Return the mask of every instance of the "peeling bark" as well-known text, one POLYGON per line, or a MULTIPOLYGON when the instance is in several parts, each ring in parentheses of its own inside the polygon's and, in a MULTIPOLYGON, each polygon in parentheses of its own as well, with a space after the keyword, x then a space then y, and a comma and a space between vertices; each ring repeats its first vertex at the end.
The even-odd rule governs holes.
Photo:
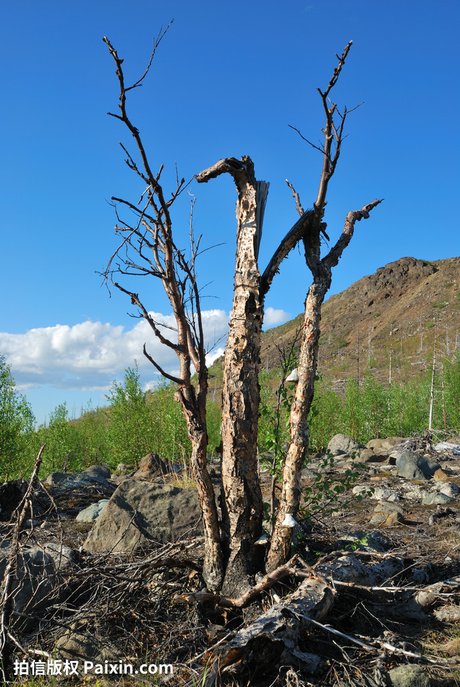
POLYGON ((318 208, 312 230, 304 239, 306 261, 313 277, 305 303, 305 311, 299 356, 298 373, 298 380, 290 415, 290 442, 283 471, 283 487, 270 547, 267 558, 267 571, 273 570, 287 560, 292 538, 292 528, 282 525, 287 515, 296 516, 299 508, 301 495, 300 482, 300 475, 304 459, 308 450, 309 438, 308 415, 313 400, 314 386, 317 369, 322 304, 331 283, 332 268, 337 265, 344 250, 352 239, 356 222, 368 218, 371 210, 382 201, 376 200, 364 206, 361 210, 351 211, 346 216, 343 231, 335 244, 324 258, 320 257, 321 245, 320 234, 322 230, 322 209, 318 208))
MULTIPOLYGON (((301 583, 297 590, 275 605, 237 633, 234 638, 214 651, 219 672, 225 669, 240 673, 250 668, 252 674, 263 674, 283 656, 283 662, 294 662, 312 657, 299 650, 298 643, 301 639, 306 622, 311 618, 319 621, 326 617, 333 605, 335 594, 332 588, 322 577, 312 575, 301 583)), ((213 669, 211 668, 210 680, 206 684, 212 685, 213 669)))
POLYGON ((237 209, 237 238, 233 301, 223 365, 222 450, 222 471, 224 506, 223 532, 228 551, 228 558, 222 591, 229 596, 246 591, 250 586, 249 576, 254 573, 261 564, 259 550, 253 543, 261 534, 263 505, 257 465, 257 439, 260 392, 258 378, 260 366, 260 344, 263 314, 263 299, 260 286, 261 278, 257 260, 262 230, 263 215, 269 184, 256 181, 252 160, 246 156, 239 160, 232 158, 220 161, 197 177, 198 181, 207 181, 226 171, 233 176, 238 192, 237 209))
POLYGON ((309 438, 308 415, 313 398, 318 356, 320 331, 321 307, 331 282, 331 272, 324 269, 310 286, 306 300, 298 367, 298 381, 290 416, 290 442, 284 466, 282 491, 267 561, 267 570, 273 570, 288 557, 292 534, 292 528, 283 526, 284 518, 289 514, 295 517, 299 508, 301 495, 300 476, 302 465, 308 449, 309 438))

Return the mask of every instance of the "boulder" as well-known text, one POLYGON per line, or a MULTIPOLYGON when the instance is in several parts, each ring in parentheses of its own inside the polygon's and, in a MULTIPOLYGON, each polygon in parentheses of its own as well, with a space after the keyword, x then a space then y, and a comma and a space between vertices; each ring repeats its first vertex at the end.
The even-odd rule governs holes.
MULTIPOLYGON (((28 485, 28 481, 17 479, 0 484, 0 521, 9 521, 12 515, 21 502, 26 492, 28 485)), ((51 506, 51 502, 47 494, 42 490, 38 488, 33 491, 32 496, 32 506, 33 514, 35 518, 42 516, 51 506)))
POLYGON ((449 623, 460 622, 460 605, 450 604, 446 604, 436 609, 434 612, 435 617, 440 621, 449 623))
MULTIPOLYGON (((59 598, 59 580, 53 556, 40 547, 36 546, 22 551, 18 555, 16 561, 16 569, 11 585, 11 593, 12 603, 10 624, 17 631, 31 631, 39 622, 45 610, 59 598)), ((0 553, 0 581, 3 577, 8 563, 8 548, 1 548, 0 553)))
POLYGON ((392 687, 430 687, 430 679, 427 674, 426 667, 412 664, 405 664, 389 670, 389 675, 392 687))
POLYGON ((364 447, 352 438, 343 434, 335 434, 329 442, 327 449, 330 453, 334 456, 345 454, 350 454, 359 450, 359 449, 364 447))
POLYGON ((429 458, 427 458, 407 449, 404 449, 396 454, 396 461, 397 473, 398 475, 407 479, 412 479, 419 480, 430 479, 439 467, 439 463, 429 458))
POLYGON ((11 480, 0 485, 0 519, 4 521, 9 521, 12 514, 18 506, 22 499, 27 489, 27 482, 24 480, 11 480))
POLYGON ((111 495, 116 486, 109 481, 102 466, 94 466, 87 471, 75 474, 59 472, 51 473, 44 482, 46 486, 62 491, 70 491, 91 488, 95 488, 101 491, 109 491, 111 495))
POLYGON ((60 542, 51 541, 49 542, 45 542, 41 547, 45 553, 49 555, 53 560, 55 570, 61 572, 76 564, 80 559, 79 552, 60 542))
POLYGON ((159 477, 161 477, 171 472, 169 465, 164 461, 155 453, 149 453, 140 460, 138 469, 136 471, 133 476, 134 479, 140 479, 153 480, 159 477))
POLYGON ((400 437, 389 437, 387 438, 379 438, 370 440, 367 444, 367 448, 371 449, 375 454, 387 453, 391 451, 394 447, 401 444, 405 440, 400 437))
POLYGON ((109 468, 105 465, 94 464, 96 465, 92 465, 85 469, 84 474, 87 474, 91 476, 105 480, 109 479, 111 476, 111 472, 109 468))
POLYGON ((151 542, 164 543, 176 541, 188 536, 194 536, 202 532, 201 516, 196 489, 174 487, 166 484, 150 483, 142 480, 128 479, 119 485, 91 530, 83 546, 85 550, 96 553, 107 552, 130 552, 151 542))
POLYGON ((391 503, 383 501, 376 506, 371 517, 370 524, 378 526, 384 526, 388 527, 396 525, 396 524, 405 522, 403 509, 395 503, 391 503))
POLYGON ((441 453, 446 453, 455 456, 460 456, 460 444, 455 444, 451 442, 438 442, 433 448, 436 452, 441 453))
POLYGON ((90 505, 79 512, 76 517, 76 521, 86 523, 91 523, 95 521, 100 515, 103 511, 109 500, 107 499, 102 499, 95 503, 90 505))
POLYGON ((444 505, 452 502, 455 499, 443 493, 437 492, 423 492, 421 498, 421 504, 425 506, 440 505, 444 505))

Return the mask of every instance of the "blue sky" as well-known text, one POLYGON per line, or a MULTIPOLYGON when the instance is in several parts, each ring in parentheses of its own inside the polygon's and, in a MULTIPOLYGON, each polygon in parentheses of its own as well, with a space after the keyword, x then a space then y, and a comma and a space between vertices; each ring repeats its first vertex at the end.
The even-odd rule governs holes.
MULTIPOLYGON (((304 144, 288 125, 293 124, 314 141, 321 140, 322 112, 316 88, 325 85, 336 62, 335 55, 352 38, 353 48, 335 96, 340 104, 363 104, 350 118, 342 159, 330 189, 327 217, 331 238, 339 233, 346 213, 379 196, 386 199, 367 222, 359 224, 357 234, 335 272, 332 292, 337 292, 386 263, 406 255, 435 260, 459 254, 457 207, 459 134, 456 120, 459 111, 457 35, 460 11, 458 0, 297 0, 253 2, 122 0, 20 0, 0 3, 1 110, 0 221, 1 269, 0 354, 6 354, 17 382, 29 398, 40 422, 57 403, 65 401, 74 415, 90 401, 100 405, 109 386, 137 358, 145 383, 154 378, 142 360, 141 347, 148 334, 129 314, 129 303, 117 293, 110 298, 98 275, 115 246, 112 194, 136 199, 141 189, 124 165, 118 142, 130 143, 128 134, 105 113, 116 108, 116 80, 102 36, 107 34, 124 58, 127 78, 141 74, 156 33, 173 18, 175 22, 158 51, 150 78, 132 96, 129 109, 145 140, 155 166, 166 164, 165 187, 174 177, 176 163, 182 176, 189 178, 223 156, 252 155, 258 178, 271 181, 261 256, 262 268, 279 240, 296 219, 295 209, 284 179, 291 179, 308 207, 316 196, 321 156, 304 144)), ((207 246, 224 243, 203 256, 200 272, 206 291, 209 342, 222 336, 230 306, 235 233, 234 188, 227 178, 191 188, 196 197, 195 227, 207 246)), ((295 254, 285 263, 268 299, 268 326, 300 313, 309 281, 301 256, 295 254)), ((168 318, 170 310, 156 283, 149 285, 145 299, 150 309, 168 318)), ((177 210, 177 236, 185 235, 188 197, 177 210)), ((175 362, 164 356, 162 362, 172 370, 175 362)))

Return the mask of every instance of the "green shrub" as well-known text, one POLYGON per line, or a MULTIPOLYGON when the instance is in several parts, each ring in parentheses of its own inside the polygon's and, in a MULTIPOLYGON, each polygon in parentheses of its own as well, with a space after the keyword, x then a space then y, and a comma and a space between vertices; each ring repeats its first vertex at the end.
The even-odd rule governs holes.
POLYGON ((31 438, 33 434, 34 418, 31 408, 25 397, 17 392, 15 383, 10 368, 6 362, 5 357, 0 356, 0 480, 7 480, 21 475, 27 470, 30 460, 31 438))

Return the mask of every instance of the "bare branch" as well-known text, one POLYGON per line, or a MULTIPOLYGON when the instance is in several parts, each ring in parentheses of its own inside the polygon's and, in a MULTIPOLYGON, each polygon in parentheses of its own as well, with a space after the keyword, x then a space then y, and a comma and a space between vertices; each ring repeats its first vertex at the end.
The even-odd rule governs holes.
POLYGON ((249 170, 253 173, 253 166, 251 165, 247 165, 247 161, 251 159, 244 156, 240 160, 236 158, 232 157, 221 159, 213 165, 194 176, 198 183, 205 183, 225 173, 229 173, 235 179, 235 183, 240 178, 241 174, 248 173, 249 170))
POLYGON ((173 18, 165 28, 161 28, 154 42, 150 57, 147 66, 142 75, 137 81, 130 86, 126 88, 126 91, 139 87, 148 74, 150 70, 156 52, 162 40, 174 22, 173 18))
POLYGON ((354 232, 354 227, 356 222, 369 217, 371 211, 383 201, 383 199, 377 199, 364 206, 359 210, 349 212, 346 217, 342 233, 335 245, 323 259, 322 261, 325 266, 329 268, 336 266, 344 250, 350 242, 354 232))
POLYGON ((143 352, 145 356, 160 374, 165 378, 171 381, 180 386, 184 385, 186 382, 185 380, 172 375, 164 370, 153 358, 146 350, 146 345, 144 342, 143 348, 143 352))
POLYGON ((338 60, 338 64, 335 68, 332 76, 326 89, 323 94, 318 88, 318 90, 323 98, 327 98, 330 92, 337 82, 353 42, 354 41, 350 40, 343 50, 342 55, 336 55, 338 60))
POLYGON ((313 229, 318 220, 315 210, 307 210, 292 227, 280 242, 271 259, 261 277, 261 295, 265 296, 270 287, 274 277, 278 271, 282 262, 297 244, 307 233, 313 229))
POLYGON ((325 202, 327 193, 328 184, 334 173, 340 156, 345 122, 347 113, 346 108, 342 116, 338 111, 336 103, 329 103, 329 95, 339 78, 352 44, 351 40, 344 49, 341 56, 337 55, 338 63, 328 84, 327 88, 323 91, 319 88, 317 89, 321 97, 326 120, 323 132, 324 136, 323 161, 323 165, 315 206, 321 215, 324 211, 325 202), (337 113, 341 121, 339 127, 335 127, 334 116, 337 113), (333 143, 335 140, 335 150, 333 153, 333 143))
POLYGON ((302 205, 299 193, 296 190, 292 184, 287 178, 285 182, 291 191, 296 205, 296 209, 300 217, 305 213, 305 211, 302 205))
POLYGON ((323 146, 314 144, 313 142, 306 138, 298 128, 292 125, 287 125, 292 129, 298 134, 300 138, 314 149, 318 151, 322 154, 324 155, 324 148, 323 146))

